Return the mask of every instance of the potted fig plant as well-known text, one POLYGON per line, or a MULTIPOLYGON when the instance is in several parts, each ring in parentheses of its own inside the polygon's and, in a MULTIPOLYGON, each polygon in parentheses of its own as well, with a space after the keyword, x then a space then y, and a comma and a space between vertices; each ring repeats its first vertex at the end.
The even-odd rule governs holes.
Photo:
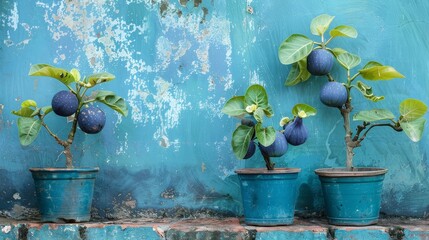
POLYGON ((270 158, 275 157, 282 157, 288 149, 288 143, 296 146, 304 143, 309 135, 302 119, 316 114, 316 110, 311 106, 304 104, 296 104, 292 110, 293 118, 283 117, 280 122, 284 130, 278 131, 272 126, 264 126, 264 117, 273 117, 273 111, 268 101, 268 96, 264 87, 255 83, 249 87, 244 96, 235 96, 228 100, 221 111, 226 114, 240 119, 240 123, 234 131, 231 139, 232 150, 238 159, 247 159, 253 156, 257 145, 264 159, 266 168, 245 168, 234 171, 238 174, 241 185, 245 223, 249 225, 260 225, 264 226, 281 225, 289 225, 293 223, 296 195, 296 180, 301 169, 295 168, 275 168, 275 164, 270 158))
POLYGON ((329 30, 329 38, 325 38, 324 34, 328 29, 334 17, 326 14, 322 14, 311 21, 310 28, 312 34, 321 37, 320 43, 300 34, 293 34, 283 41, 279 47, 278 54, 279 59, 282 64, 293 64, 285 82, 285 86, 291 86, 307 80, 313 75, 318 76, 326 76, 327 81, 320 90, 320 101, 328 107, 338 108, 339 112, 343 119, 345 134, 345 168, 324 168, 315 170, 321 182, 325 203, 325 209, 329 223, 337 225, 367 225, 377 223, 379 215, 382 187, 382 182, 388 169, 376 167, 357 167, 353 165, 354 150, 360 146, 370 132, 373 133, 377 127, 386 127, 398 132, 403 131, 413 142, 420 141, 425 122, 424 116, 428 107, 422 102, 416 99, 407 99, 400 103, 398 118, 390 110, 377 108, 358 112, 353 115, 352 93, 358 92, 369 101, 376 102, 383 100, 385 96, 376 96, 371 86, 357 79, 361 78, 369 81, 398 79, 405 77, 391 66, 387 66, 375 61, 370 61, 358 70, 354 69, 360 65, 361 58, 340 48, 328 48, 328 44, 335 38, 340 37, 356 38, 358 34, 355 28, 343 24, 329 30), (330 73, 335 60, 344 68, 346 75, 340 81, 336 81, 330 73), (362 122, 352 128, 351 119, 362 122))
POLYGON ((93 134, 100 132, 104 127, 106 118, 102 109, 92 105, 95 101, 106 105, 126 117, 128 111, 125 100, 110 91, 99 90, 87 95, 88 90, 102 83, 112 80, 116 77, 109 73, 100 73, 87 76, 82 79, 78 70, 74 68, 70 71, 44 64, 32 65, 29 76, 41 76, 53 78, 64 84, 67 90, 60 91, 53 96, 51 105, 41 107, 35 101, 30 99, 22 102, 19 110, 11 112, 19 117, 17 123, 20 143, 24 146, 30 145, 37 137, 42 127, 46 129, 49 135, 62 147, 65 158, 65 168, 30 168, 35 183, 36 193, 42 222, 80 222, 89 220, 95 179, 98 168, 78 168, 74 166, 71 149, 78 126, 84 133, 93 134), (68 118, 68 122, 72 122, 68 134, 56 133, 46 124, 45 117, 52 113, 59 116, 68 118), (63 140, 61 135, 65 135, 63 140))

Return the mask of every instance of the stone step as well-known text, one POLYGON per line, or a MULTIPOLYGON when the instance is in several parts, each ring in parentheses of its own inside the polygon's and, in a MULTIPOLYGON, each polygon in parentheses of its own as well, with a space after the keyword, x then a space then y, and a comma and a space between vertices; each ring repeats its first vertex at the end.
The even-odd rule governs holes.
POLYGON ((99 222, 93 222, 73 224, 41 223, 29 221, 16 221, 0 217, 0 239, 9 240, 115 240, 137 240, 141 239, 148 240, 191 240, 195 239, 226 240, 232 239, 237 240, 292 240, 297 239, 301 240, 314 239, 357 239, 370 240, 374 239, 413 240, 429 239, 429 219, 394 218, 381 219, 378 225, 359 227, 331 226, 323 219, 296 219, 293 225, 289 226, 264 227, 248 226, 236 218, 214 219, 210 218, 202 219, 135 219, 99 222))

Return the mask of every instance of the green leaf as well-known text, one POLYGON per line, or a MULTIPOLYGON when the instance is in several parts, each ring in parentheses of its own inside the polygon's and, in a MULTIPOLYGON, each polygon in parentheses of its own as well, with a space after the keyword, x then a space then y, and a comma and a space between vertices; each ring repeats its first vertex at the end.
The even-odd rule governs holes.
POLYGON ((425 125, 426 119, 422 118, 420 118, 413 121, 407 122, 400 122, 400 125, 406 134, 413 142, 417 142, 420 141, 423 134, 424 127, 425 125))
POLYGON ((396 78, 404 78, 404 76, 393 68, 394 67, 388 66, 381 66, 373 65, 375 66, 368 67, 360 70, 359 72, 364 79, 369 80, 390 80, 396 78))
POLYGON ((33 65, 30 69, 29 75, 32 76, 42 76, 55 78, 67 86, 75 81, 73 74, 63 69, 54 67, 46 64, 36 64, 38 65, 33 65))
POLYGON ((275 129, 271 126, 264 128, 261 123, 257 123, 255 126, 256 130, 256 138, 258 139, 259 143, 263 145, 264 146, 268 146, 272 144, 275 140, 275 137, 276 133, 275 129))
POLYGON ((344 53, 347 53, 347 51, 341 48, 333 48, 335 49, 330 49, 336 58, 338 58, 338 56, 344 53))
POLYGON ((370 122, 382 120, 387 120, 394 119, 395 117, 391 111, 384 109, 373 109, 371 110, 361 111, 357 113, 353 116, 353 120, 356 121, 361 121, 370 122))
POLYGON ((71 69, 70 73, 72 74, 76 82, 79 82, 81 78, 81 77, 80 73, 78 69, 72 68, 74 69, 71 69))
POLYGON ((373 67, 380 66, 384 66, 380 63, 375 61, 369 61, 363 68, 363 69, 367 69, 373 67))
POLYGON ((330 36, 333 37, 343 37, 356 38, 358 34, 356 29, 350 26, 342 25, 336 27, 330 31, 330 36))
POLYGON ((267 107, 263 108, 264 114, 269 118, 273 116, 274 115, 272 107, 269 105, 267 107))
POLYGON ((31 108, 27 107, 23 107, 17 111, 12 111, 13 114, 18 116, 25 117, 32 117, 34 112, 35 112, 35 110, 31 108))
POLYGON ((254 104, 261 108, 265 108, 269 106, 268 101, 268 96, 263 86, 256 84, 254 84, 249 87, 246 92, 244 98, 245 105, 248 106, 254 104))
POLYGON ((338 56, 337 59, 342 66, 348 70, 349 70, 355 67, 360 64, 361 60, 359 56, 346 52, 347 53, 343 53, 338 56))
POLYGON ((85 82, 86 82, 90 85, 87 87, 93 87, 98 84, 110 81, 116 78, 115 77, 113 74, 107 73, 96 73, 98 74, 94 74, 87 77, 86 78, 85 82))
POLYGON ((357 89, 361 92, 364 97, 371 101, 376 102, 380 101, 384 99, 384 96, 376 96, 373 94, 372 87, 369 86, 360 81, 358 81, 357 84, 357 89))
POLYGON ((317 111, 315 108, 309 105, 300 103, 298 104, 296 104, 292 109, 292 113, 294 116, 298 116, 301 118, 305 118, 307 117, 316 115, 317 111))
POLYGON ((231 143, 233 151, 237 158, 242 159, 243 159, 247 152, 249 145, 250 142, 255 131, 253 127, 250 127, 245 125, 241 125, 237 127, 233 133, 231 143))
POLYGON ((299 61, 295 63, 292 64, 292 67, 285 82, 285 86, 292 86, 304 81, 308 80, 311 76, 311 74, 307 69, 307 60, 308 59, 304 58, 299 61))
POLYGON ((310 28, 311 32, 313 35, 322 36, 324 33, 329 27, 329 26, 334 18, 334 16, 332 16, 325 14, 323 14, 316 17, 311 21, 310 28))
POLYGON ((233 97, 227 101, 222 110, 222 112, 228 115, 233 116, 239 116, 243 115, 247 113, 245 109, 244 96, 235 96, 233 97))
POLYGON ((37 103, 33 100, 29 99, 30 100, 26 100, 21 103, 21 107, 25 108, 26 107, 35 107, 35 108, 37 107, 37 103))
POLYGON ((413 121, 422 117, 426 114, 428 108, 422 101, 415 99, 413 99, 409 98, 401 102, 399 107, 399 111, 401 115, 400 120, 406 122, 413 121))
POLYGON ((44 115, 46 115, 51 112, 52 112, 52 106, 44 106, 46 107, 42 107, 41 110, 42 111, 44 115))
POLYGON ((128 111, 127 106, 124 99, 118 96, 114 93, 110 91, 105 91, 99 90, 101 91, 95 91, 95 100, 99 102, 103 103, 112 109, 116 111, 124 116, 128 116, 128 111))
POLYGON ((263 122, 263 118, 265 114, 263 109, 259 107, 258 107, 253 114, 253 115, 256 120, 256 121, 261 123, 263 122))
POLYGON ((26 146, 32 143, 37 137, 39 132, 42 125, 40 120, 32 118, 22 117, 23 118, 18 118, 18 128, 19 138, 21 145, 26 146))
POLYGON ((285 65, 295 63, 308 56, 312 52, 314 42, 306 36, 298 34, 293 34, 283 41, 279 47, 278 52, 278 56, 281 63, 285 65))

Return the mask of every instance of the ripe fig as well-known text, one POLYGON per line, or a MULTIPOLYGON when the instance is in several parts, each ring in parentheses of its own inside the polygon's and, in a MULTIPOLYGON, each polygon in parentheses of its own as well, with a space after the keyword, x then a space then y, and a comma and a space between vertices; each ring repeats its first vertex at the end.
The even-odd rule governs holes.
POLYGON ((298 117, 291 123, 287 124, 284 133, 286 139, 289 144, 296 146, 303 144, 307 139, 308 137, 308 133, 306 128, 303 124, 303 122, 302 118, 298 117))
POLYGON ((64 116, 65 117, 70 116, 75 113, 78 108, 78 100, 75 94, 69 91, 64 90, 57 93, 56 93, 52 99, 51 103, 53 112, 60 116, 64 116))
POLYGON ((86 133, 90 134, 94 134, 100 132, 103 128, 105 124, 106 119, 105 114, 102 110, 97 107, 90 106, 90 107, 83 109, 79 114, 78 119, 78 123, 81 130, 86 133))
POLYGON ((323 85, 321 90, 320 93, 320 99, 322 103, 328 106, 333 107, 342 107, 345 103, 347 101, 348 93, 347 95, 347 90, 343 85, 342 83, 336 82, 328 82, 323 85))
POLYGON ((320 76, 327 75, 331 70, 333 66, 334 60, 334 58, 331 52, 325 49, 315 49, 308 55, 307 60, 307 70, 313 75, 320 76))
POLYGON ((256 148, 256 146, 254 142, 252 141, 250 141, 248 149, 246 154, 243 159, 247 159, 253 156, 255 152, 256 148))
POLYGON ((287 151, 288 147, 287 142, 285 137, 281 132, 277 131, 275 141, 270 145, 266 147, 264 146, 259 143, 259 148, 262 153, 270 157, 280 157, 284 155, 287 151))

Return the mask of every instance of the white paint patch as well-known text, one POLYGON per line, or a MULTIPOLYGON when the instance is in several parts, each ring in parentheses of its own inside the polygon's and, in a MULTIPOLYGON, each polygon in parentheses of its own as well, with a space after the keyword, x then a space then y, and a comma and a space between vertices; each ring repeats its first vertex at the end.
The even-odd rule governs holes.
POLYGON ((2 228, 2 232, 7 234, 8 233, 12 230, 12 227, 10 226, 5 226, 2 228))
POLYGON ((14 2, 13 9, 12 8, 11 13, 8 17, 8 26, 12 28, 16 31, 18 27, 19 21, 18 7, 18 3, 16 2, 14 2))
POLYGON ((20 200, 21 198, 19 193, 15 193, 14 195, 13 193, 13 198, 16 200, 20 200))

